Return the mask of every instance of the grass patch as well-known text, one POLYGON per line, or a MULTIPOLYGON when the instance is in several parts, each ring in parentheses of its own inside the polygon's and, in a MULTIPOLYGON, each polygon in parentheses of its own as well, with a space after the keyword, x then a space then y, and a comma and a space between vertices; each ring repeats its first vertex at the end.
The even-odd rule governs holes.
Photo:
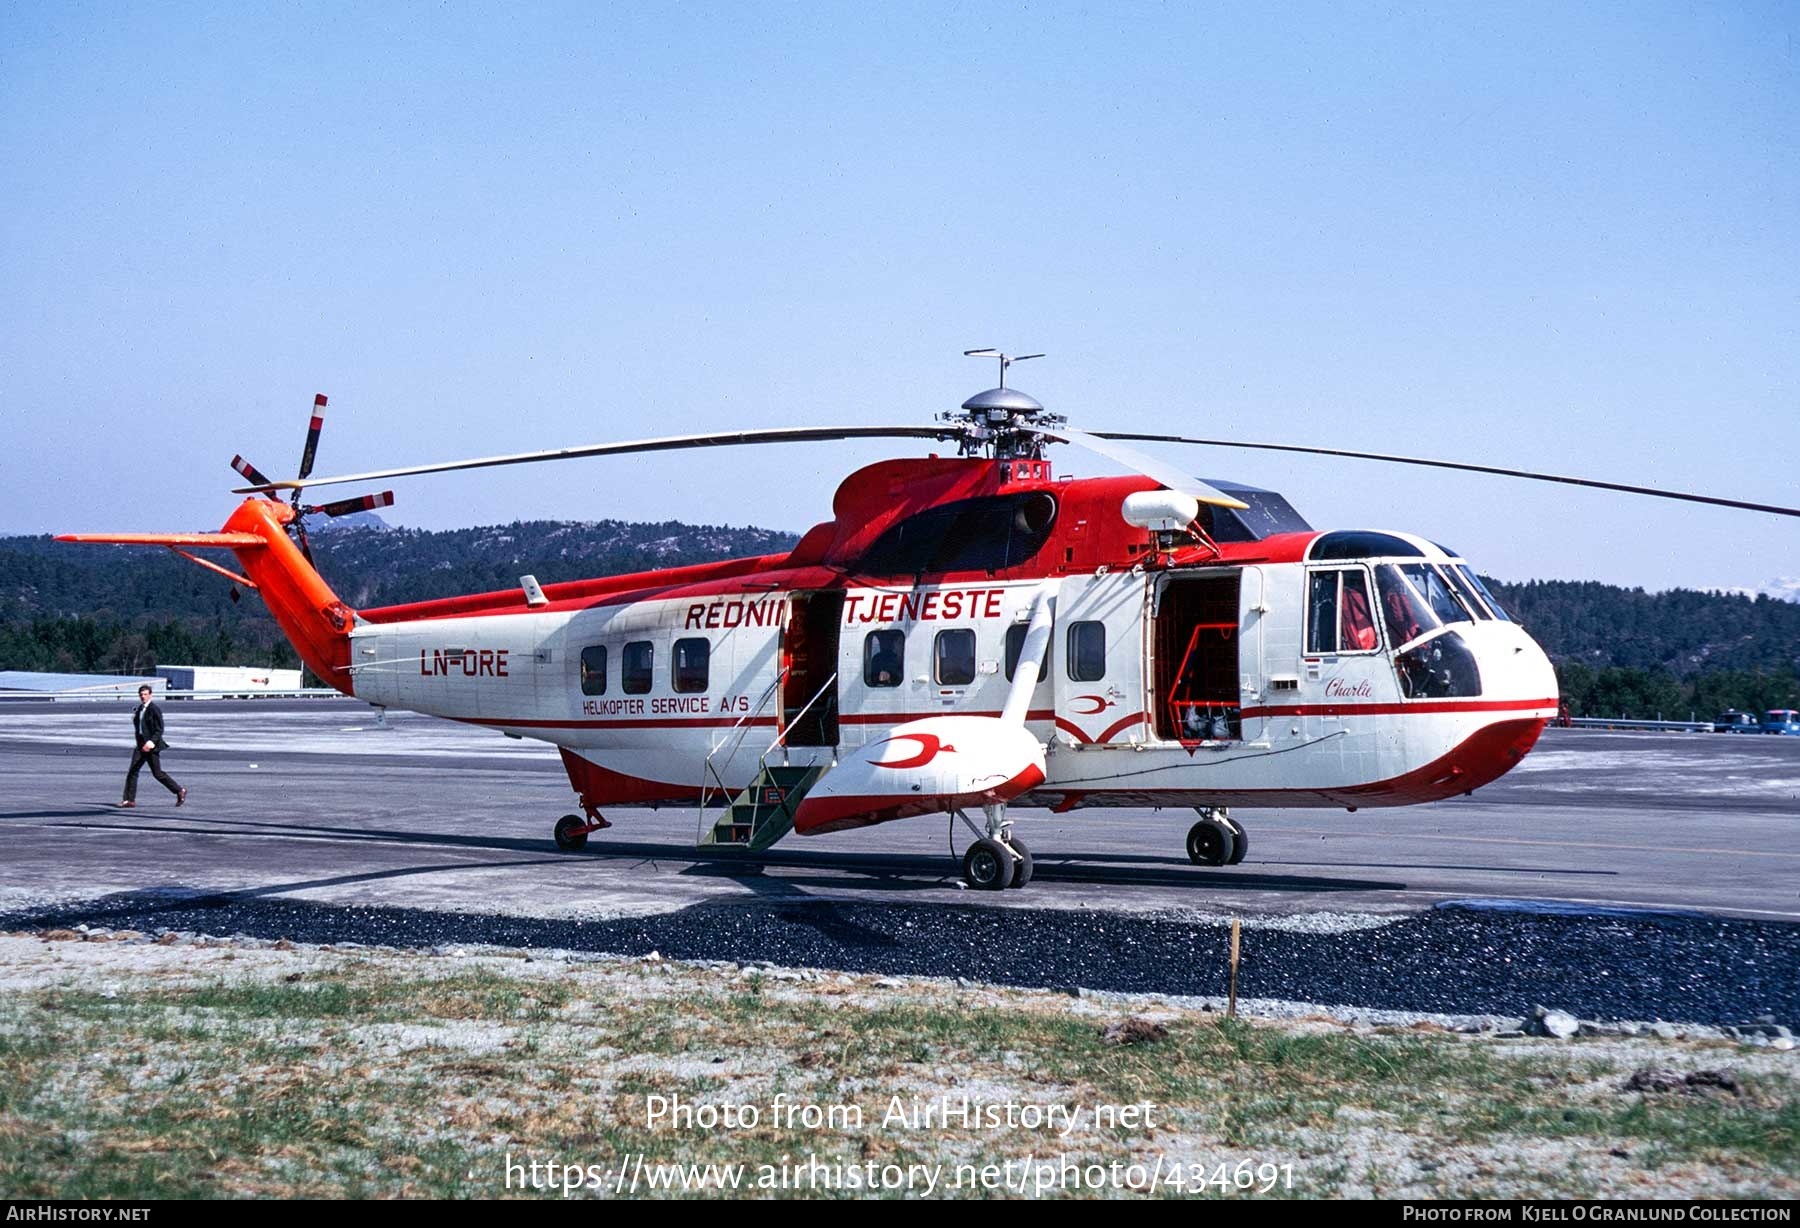
MULTIPOLYGON (((226 965, 207 950, 196 963, 231 975, 176 985, 147 976, 109 992, 58 986, 22 991, 0 1004, 0 1197, 459 1196, 504 1194, 508 1160, 592 1164, 611 1174, 640 1155, 647 1162, 779 1167, 809 1157, 834 1166, 961 1166, 1036 1155, 1099 1164, 1176 1160, 1210 1176, 1241 1161, 1287 1165, 1294 1181, 1257 1194, 1458 1196, 1793 1194, 1800 1190, 1800 1097, 1775 1055, 1742 1079, 1743 1095, 1627 1095, 1616 1090, 1646 1055, 1691 1052, 1655 1042, 1521 1046, 1438 1033, 1378 1033, 1163 1012, 1163 1038, 1124 1046, 1102 1040, 1103 1013, 1057 995, 919 987, 897 994, 859 983, 740 982, 678 965, 526 966, 496 959, 471 966, 357 954, 332 962, 247 950, 226 965), (1066 1138, 1046 1129, 949 1126, 914 1130, 882 1126, 888 1104, 967 1094, 979 1101, 1071 1105, 1088 1113, 1066 1138), (762 1120, 735 1128, 677 1127, 646 1120, 651 1096, 760 1107, 762 1120), (862 1118, 814 1128, 771 1118, 777 1092, 792 1102, 858 1108, 862 1118), (1092 1106, 1154 1104, 1151 1123, 1095 1121, 1092 1106)), ((1243 1196, 1229 1180, 1207 1196, 1243 1196)))

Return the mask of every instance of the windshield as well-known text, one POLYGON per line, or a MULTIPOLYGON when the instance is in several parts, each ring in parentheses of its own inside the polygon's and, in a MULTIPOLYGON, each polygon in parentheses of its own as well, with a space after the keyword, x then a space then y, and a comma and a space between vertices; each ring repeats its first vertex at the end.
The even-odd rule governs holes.
POLYGON ((1511 617, 1473 570, 1466 563, 1454 564, 1454 569, 1473 587, 1497 618, 1504 621, 1512 621, 1511 617))
POLYGON ((1493 617, 1484 601, 1473 588, 1461 569, 1454 564, 1442 568, 1441 573, 1449 582, 1463 605, 1474 614, 1477 619, 1487 620, 1493 617))
POLYGON ((1414 569, 1389 563, 1378 565, 1376 571, 1383 615, 1391 644, 1398 648, 1443 625, 1443 621, 1435 614, 1431 605, 1406 573, 1414 569))

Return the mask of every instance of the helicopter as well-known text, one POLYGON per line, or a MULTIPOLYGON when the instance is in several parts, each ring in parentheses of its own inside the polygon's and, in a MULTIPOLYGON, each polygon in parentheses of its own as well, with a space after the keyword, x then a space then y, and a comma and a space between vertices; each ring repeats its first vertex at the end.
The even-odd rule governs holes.
POLYGON ((380 707, 415 711, 556 745, 579 809, 553 823, 556 847, 577 852, 623 808, 694 805, 700 847, 757 854, 791 832, 805 837, 946 812, 970 831, 961 877, 975 889, 1023 888, 1033 878, 1033 852, 1014 828, 1017 810, 1192 809, 1184 850, 1196 866, 1236 866, 1250 847, 1233 807, 1388 808, 1466 795, 1504 775, 1530 751, 1560 705, 1552 663, 1461 556, 1413 532, 1314 529, 1281 494, 1237 482, 1202 481, 1132 444, 1198 445, 1327 455, 1507 476, 1794 516, 1798 509, 1523 470, 1319 447, 1078 429, 1006 380, 1012 364, 1039 356, 978 349, 966 355, 999 362, 1000 382, 926 424, 773 428, 617 442, 312 478, 327 397, 316 397, 297 477, 276 482, 238 456, 244 499, 217 533, 60 535, 57 540, 164 546, 260 596, 309 669, 339 691, 380 707), (844 477, 825 519, 784 553, 548 584, 526 574, 514 588, 362 610, 347 606, 312 566, 305 522, 391 505, 393 492, 304 505, 312 488, 479 468, 661 451, 858 439, 916 439, 952 445, 954 453, 881 459, 844 477), (1127 477, 1059 478, 1046 452, 1061 443, 1123 464, 1127 477), (229 549, 241 572, 192 552, 229 549))

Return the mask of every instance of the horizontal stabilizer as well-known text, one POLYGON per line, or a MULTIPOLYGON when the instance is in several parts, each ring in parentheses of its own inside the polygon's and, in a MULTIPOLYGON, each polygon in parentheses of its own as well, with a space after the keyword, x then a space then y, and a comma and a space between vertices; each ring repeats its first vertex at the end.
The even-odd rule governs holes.
POLYGON ((138 533, 94 534, 58 534, 54 540, 68 542, 153 546, 188 547, 249 548, 265 546, 265 539, 256 534, 239 532, 215 532, 207 533, 146 534, 138 533))

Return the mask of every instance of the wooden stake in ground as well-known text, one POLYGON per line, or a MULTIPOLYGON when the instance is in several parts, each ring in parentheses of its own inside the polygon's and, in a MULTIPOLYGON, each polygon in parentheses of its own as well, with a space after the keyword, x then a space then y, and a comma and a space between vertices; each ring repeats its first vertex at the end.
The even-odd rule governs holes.
POLYGON ((1241 923, 1239 918, 1234 917, 1231 926, 1229 967, 1229 989, 1227 1017, 1234 1018, 1237 994, 1237 982, 1240 952, 1241 923))

